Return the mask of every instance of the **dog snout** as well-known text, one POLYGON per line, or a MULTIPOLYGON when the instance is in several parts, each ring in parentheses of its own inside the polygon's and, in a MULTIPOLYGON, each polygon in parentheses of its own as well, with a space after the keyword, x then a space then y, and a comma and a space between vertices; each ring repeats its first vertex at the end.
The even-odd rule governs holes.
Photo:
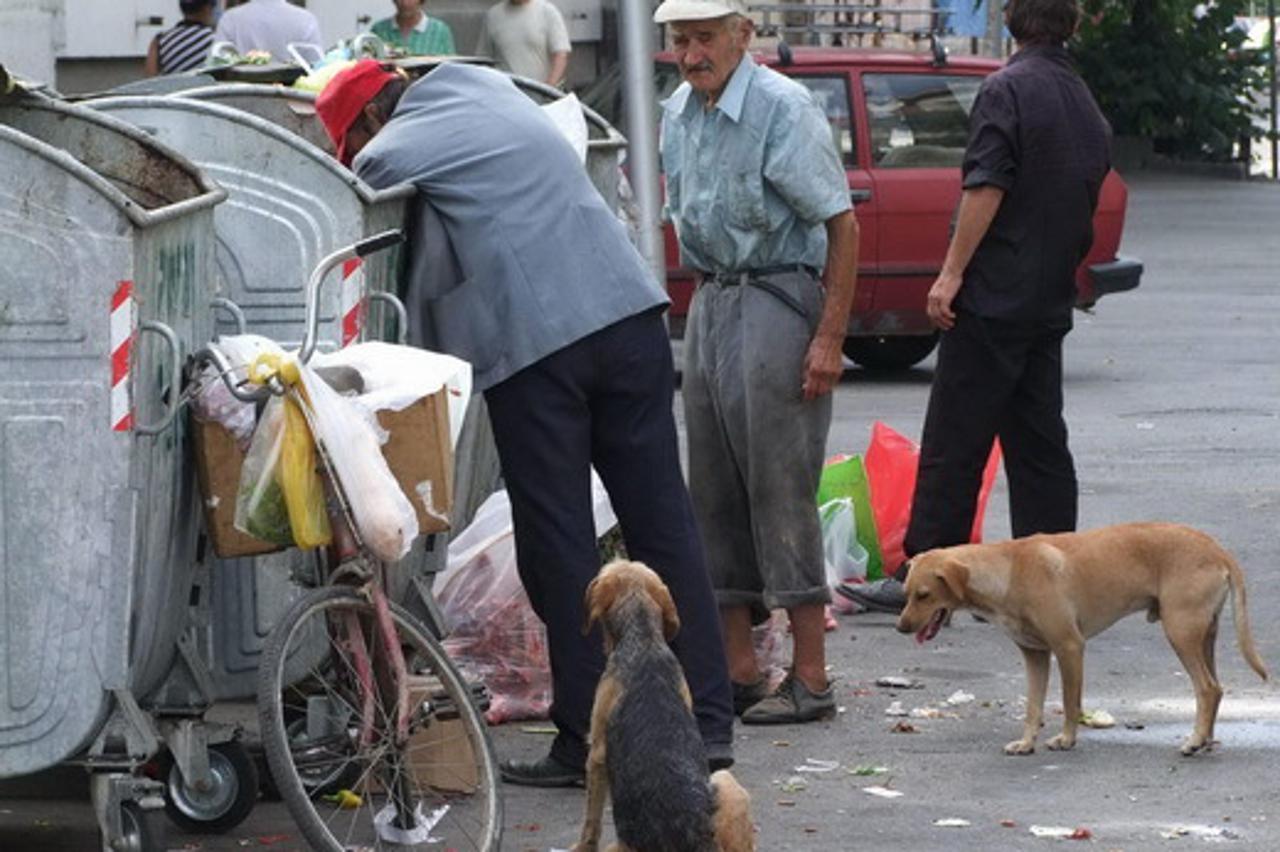
POLYGON ((905 612, 899 618, 896 623, 896 628, 898 632, 905 634, 915 633, 917 628, 913 625, 912 621, 905 612))

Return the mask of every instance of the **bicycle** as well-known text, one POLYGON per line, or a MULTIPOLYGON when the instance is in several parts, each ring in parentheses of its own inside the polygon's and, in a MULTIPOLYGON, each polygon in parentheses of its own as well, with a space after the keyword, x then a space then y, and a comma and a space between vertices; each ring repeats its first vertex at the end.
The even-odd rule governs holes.
MULTIPOLYGON (((318 585, 285 612, 267 640, 259 673, 257 701, 266 760, 281 796, 312 848, 334 852, 392 847, 497 850, 501 839, 501 811, 495 762, 478 696, 454 666, 429 627, 388 599, 383 589, 391 566, 376 560, 362 545, 341 487, 321 440, 316 441, 333 540, 320 561, 318 585)), ((313 271, 307 289, 306 330, 297 358, 305 364, 315 350, 320 286, 332 268, 399 242, 403 236, 392 230, 327 255, 313 271)), ((196 356, 213 364, 233 394, 243 400, 259 401, 288 391, 278 380, 250 389, 235 381, 226 358, 211 345, 196 356)))

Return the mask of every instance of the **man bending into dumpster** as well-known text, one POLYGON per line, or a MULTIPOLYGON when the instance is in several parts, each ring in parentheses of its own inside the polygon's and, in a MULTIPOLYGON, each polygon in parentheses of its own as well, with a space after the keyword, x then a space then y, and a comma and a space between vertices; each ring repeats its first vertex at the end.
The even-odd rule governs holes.
POLYGON ((670 347, 661 315, 668 300, 591 182, 572 147, 537 106, 500 71, 462 64, 442 64, 414 83, 368 59, 337 74, 316 104, 341 160, 376 189, 409 182, 419 190, 409 245, 408 284, 427 307, 422 320, 434 347, 470 361, 485 397, 512 507, 520 576, 535 611, 546 624, 553 682, 552 718, 559 730, 548 755, 531 762, 503 761, 504 780, 530 786, 572 786, 583 782, 591 704, 604 663, 600 638, 582 636, 584 592, 599 567, 591 504, 590 469, 594 464, 608 491, 631 558, 646 562, 662 576, 677 603, 682 629, 673 644, 687 677, 711 770, 732 764, 730 689, 716 606, 679 460, 673 412, 674 373, 670 347), (445 235, 453 250, 440 250, 445 235))

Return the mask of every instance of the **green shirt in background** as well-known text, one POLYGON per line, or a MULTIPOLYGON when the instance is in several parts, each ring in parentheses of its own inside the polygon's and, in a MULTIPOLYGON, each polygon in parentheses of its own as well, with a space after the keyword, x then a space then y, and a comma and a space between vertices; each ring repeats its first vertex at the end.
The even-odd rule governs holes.
POLYGON ((404 38, 393 17, 382 19, 373 24, 371 31, 390 46, 401 49, 411 55, 451 55, 456 53, 452 31, 444 21, 428 16, 424 14, 418 25, 410 31, 408 39, 404 38))

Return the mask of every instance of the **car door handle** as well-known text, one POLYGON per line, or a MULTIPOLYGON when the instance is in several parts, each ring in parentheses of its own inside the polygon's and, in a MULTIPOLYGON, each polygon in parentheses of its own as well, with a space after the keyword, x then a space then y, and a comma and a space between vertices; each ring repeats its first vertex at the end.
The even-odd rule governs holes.
POLYGON ((856 188, 850 190, 850 198, 852 203, 856 205, 871 200, 873 192, 869 189, 862 189, 856 188))

